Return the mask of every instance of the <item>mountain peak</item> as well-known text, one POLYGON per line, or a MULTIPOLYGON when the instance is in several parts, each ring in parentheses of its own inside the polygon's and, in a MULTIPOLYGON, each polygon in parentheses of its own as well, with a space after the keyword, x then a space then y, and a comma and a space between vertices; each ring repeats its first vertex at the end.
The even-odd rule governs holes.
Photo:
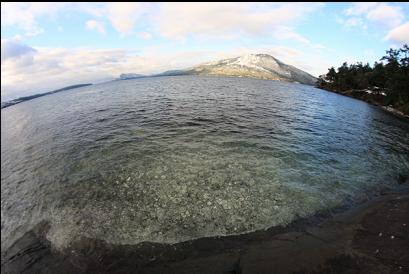
POLYGON ((317 79, 313 76, 299 69, 284 63, 269 54, 261 53, 253 54, 247 54, 240 56, 206 63, 199 65, 190 69, 166 72, 159 75, 203 75, 226 76, 244 77, 292 82, 296 82, 310 85, 314 85, 317 79))

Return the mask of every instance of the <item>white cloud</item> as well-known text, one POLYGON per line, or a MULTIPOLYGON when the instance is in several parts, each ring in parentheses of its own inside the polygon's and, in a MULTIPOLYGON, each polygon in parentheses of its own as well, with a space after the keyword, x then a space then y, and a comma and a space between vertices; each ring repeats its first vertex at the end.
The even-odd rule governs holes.
POLYGON ((356 17, 352 17, 347 19, 343 22, 345 27, 347 28, 351 28, 360 27, 364 29, 367 29, 367 25, 364 23, 363 19, 356 17))
POLYGON ((1 2, 1 21, 2 25, 8 26, 15 25, 30 33, 37 33, 42 30, 38 25, 38 17, 48 16, 49 17, 55 15, 65 7, 67 6, 67 3, 23 3, 1 2))
POLYGON ((409 22, 407 22, 393 29, 389 32, 385 38, 387 40, 391 40, 404 44, 409 44, 409 22))
POLYGON ((376 7, 378 4, 379 3, 371 2, 363 2, 359 3, 353 3, 351 7, 346 10, 345 13, 348 15, 360 15, 364 14, 368 12, 372 9, 376 7))
POLYGON ((38 20, 43 17, 47 17, 58 16, 59 13, 70 11, 82 12, 96 17, 100 17, 109 20, 114 28, 123 35, 131 34, 137 21, 143 13, 149 9, 150 4, 142 3, 55 3, 7 3, 1 2, 1 19, 3 25, 10 26, 17 26, 23 29, 23 30, 32 32, 37 30, 39 26, 38 20))
POLYGON ((134 29, 136 23, 139 18, 145 11, 147 5, 143 3, 133 3, 127 2, 129 3, 109 3, 107 6, 107 14, 108 18, 111 22, 114 28, 123 35, 128 35, 132 33, 134 29))
MULTIPOLYGON (((103 33, 102 21, 108 20, 115 29, 123 36, 132 35, 139 25, 148 26, 158 34, 170 39, 182 40, 192 36, 210 38, 239 39, 244 35, 268 35, 276 29, 283 28, 293 29, 291 34, 287 34, 280 38, 286 37, 300 41, 304 39, 294 31, 294 25, 302 20, 307 15, 321 8, 324 4, 318 3, 129 3, 2 3, 2 24, 19 26, 27 31, 34 32, 39 28, 39 18, 57 16, 61 13, 73 11, 87 14, 91 16, 86 27, 103 33)), ((145 39, 150 39, 151 32, 145 34, 139 30, 139 36, 145 39)))
POLYGON ((1 63, 2 80, 1 83, 1 94, 2 100, 18 97, 51 90, 72 84, 87 82, 96 82, 109 79, 117 72, 114 67, 120 67, 120 62, 126 59, 126 52, 119 50, 96 50, 82 49, 72 50, 53 48, 38 48, 31 54, 25 54, 14 57, 10 57, 1 63))
MULTIPOLYGON (((400 24, 405 18, 403 10, 400 6, 387 3, 354 3, 344 12, 348 16, 354 16, 355 18, 356 26, 360 25, 363 26, 365 25, 356 20, 360 17, 367 19, 365 20, 371 21, 381 26, 389 28, 394 27, 400 24)), ((349 24, 354 23, 350 21, 349 24)))
POLYGON ((372 21, 379 22, 389 27, 393 27, 398 25, 403 21, 404 17, 404 16, 403 12, 401 8, 402 7, 389 5, 390 4, 381 3, 367 14, 367 18, 372 21))
POLYGON ((311 44, 311 41, 309 40, 305 37, 297 33, 292 29, 288 27, 278 27, 272 32, 275 39, 284 40, 288 39, 293 40, 299 42, 303 44, 311 44))
POLYGON ((142 39, 149 40, 153 38, 151 37, 153 37, 151 33, 147 32, 143 31, 145 32, 140 32, 139 35, 142 39))
POLYGON ((104 23, 100 21, 92 20, 88 20, 86 23, 86 28, 90 30, 95 30, 102 34, 105 34, 105 30, 104 23))
POLYGON ((17 59, 22 57, 25 55, 27 55, 33 54, 37 51, 35 49, 28 46, 22 43, 21 43, 19 38, 15 38, 13 39, 1 39, 1 63, 5 62, 10 59, 17 59))
POLYGON ((159 12, 154 18, 157 30, 165 37, 173 39, 183 39, 192 35, 205 37, 232 38, 240 37, 242 35, 266 35, 273 29, 277 27, 290 25, 301 19, 307 14, 312 12, 322 7, 322 4, 311 3, 305 4, 299 3, 295 4, 291 3, 207 3, 186 3, 182 5, 175 3, 166 3, 159 7, 159 12))
POLYGON ((326 47, 321 44, 315 43, 314 43, 308 39, 304 36, 301 35, 289 27, 283 27, 285 26, 281 27, 278 27, 274 30, 272 32, 273 37, 278 40, 292 40, 302 44, 306 46, 308 46, 314 49, 326 49, 326 47))
POLYGON ((115 30, 116 30, 123 36, 129 35, 133 33, 137 23, 141 18, 144 15, 149 12, 153 12, 155 4, 147 3, 119 2, 113 3, 99 3, 101 4, 78 3, 75 5, 75 9, 92 15, 99 18, 107 19, 111 24, 115 30))

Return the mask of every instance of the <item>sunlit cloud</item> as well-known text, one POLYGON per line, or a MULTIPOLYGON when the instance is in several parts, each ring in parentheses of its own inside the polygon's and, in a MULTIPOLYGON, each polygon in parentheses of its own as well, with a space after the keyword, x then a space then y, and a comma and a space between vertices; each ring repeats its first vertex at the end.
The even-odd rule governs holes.
POLYGON ((173 39, 182 39, 191 36, 202 36, 224 38, 238 37, 241 35, 257 35, 266 34, 273 29, 291 24, 301 19, 306 15, 322 7, 324 5, 319 3, 298 4, 286 3, 261 3, 256 4, 250 3, 188 3, 181 5, 174 3, 168 3, 160 6, 159 14, 155 18, 156 29, 165 37, 173 39))
MULTIPOLYGON (((354 24, 354 21, 356 26, 364 26, 364 24, 357 20, 362 20, 362 18, 373 22, 379 24, 377 25, 388 27, 388 28, 397 26, 402 22, 405 17, 402 8, 399 6, 388 3, 376 3, 365 2, 361 3, 353 3, 350 8, 349 7, 344 13, 349 16, 354 16, 353 21, 349 21, 349 24, 354 24)), ((348 23, 348 20, 345 22, 348 23)))
POLYGON ((33 34, 37 34, 42 31, 38 24, 38 18, 46 16, 49 17, 53 16, 62 11, 64 7, 67 7, 68 3, 37 3, 5 2, 1 2, 1 21, 2 25, 7 26, 11 26, 15 25, 21 28, 27 32, 33 34))
POLYGON ((399 26, 398 26, 390 31, 385 38, 387 40, 391 40, 399 43, 404 44, 404 43, 409 44, 409 22, 407 22, 403 24, 399 26))
POLYGON ((86 22, 86 28, 89 30, 95 30, 100 33, 103 34, 105 34, 105 28, 104 23, 99 21, 94 20, 90 20, 86 22))
POLYGON ((145 32, 140 32, 139 35, 142 39, 148 40, 152 39, 153 35, 149 32, 147 32, 143 31, 145 32))
POLYGON ((114 28, 123 35, 128 35, 132 33, 139 16, 143 13, 145 8, 145 4, 137 3, 111 3, 107 5, 107 15, 114 28))

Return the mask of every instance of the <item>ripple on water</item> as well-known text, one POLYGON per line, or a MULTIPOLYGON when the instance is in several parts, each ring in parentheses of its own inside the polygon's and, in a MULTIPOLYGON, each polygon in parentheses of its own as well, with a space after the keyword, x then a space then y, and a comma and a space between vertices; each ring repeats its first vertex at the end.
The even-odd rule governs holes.
POLYGON ((297 218, 311 215, 321 209, 338 205, 362 191, 369 191, 380 185, 393 183, 400 175, 409 175, 409 124, 359 101, 302 85, 250 79, 199 77, 160 77, 106 83, 55 94, 10 107, 2 110, 1 135, 2 140, 1 205, 2 249, 40 221, 49 220, 52 226, 48 236, 56 247, 63 247, 79 237, 101 238, 111 243, 130 244, 147 241, 172 243, 207 236, 238 234, 266 228, 275 225, 284 225, 297 218))

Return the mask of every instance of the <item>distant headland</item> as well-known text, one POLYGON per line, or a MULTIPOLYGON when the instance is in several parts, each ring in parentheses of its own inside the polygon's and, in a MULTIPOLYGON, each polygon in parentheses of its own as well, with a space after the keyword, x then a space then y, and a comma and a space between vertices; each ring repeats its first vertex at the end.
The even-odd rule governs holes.
POLYGON ((92 83, 85 83, 87 84, 83 84, 71 85, 66 87, 51 91, 43 93, 31 95, 30 96, 20 97, 16 99, 9 101, 5 102, 1 102, 1 109, 20 103, 26 101, 30 100, 47 95, 63 91, 81 87, 92 85, 92 83))

